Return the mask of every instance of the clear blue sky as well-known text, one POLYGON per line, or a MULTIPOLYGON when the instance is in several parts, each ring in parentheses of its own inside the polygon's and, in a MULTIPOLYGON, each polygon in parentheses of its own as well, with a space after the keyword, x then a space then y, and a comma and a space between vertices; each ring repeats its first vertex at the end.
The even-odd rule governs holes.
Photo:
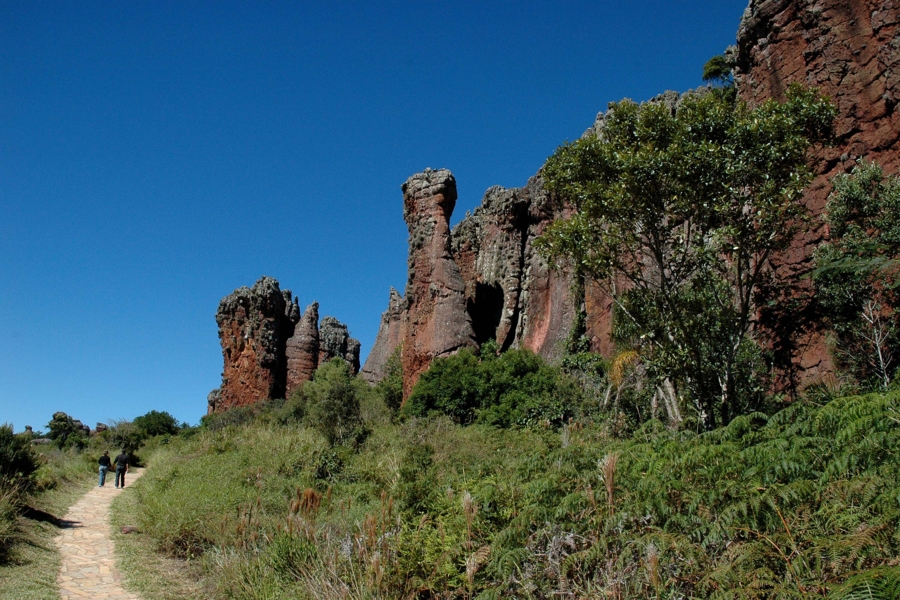
POLYGON ((699 85, 703 62, 733 42, 746 0, 600 1, 586 2, 0 2, 0 421, 43 428, 58 409, 88 423, 131 418, 157 408, 193 424, 205 413, 207 391, 219 385, 222 361, 214 315, 220 298, 266 273, 299 296, 301 306, 318 299, 321 314, 338 317, 362 343, 363 359, 372 345, 390 287, 404 288, 407 233, 402 217, 401 182, 426 167, 449 167, 457 178, 460 197, 453 223, 478 204, 488 186, 522 186, 562 141, 579 137, 608 102, 627 97, 642 101, 670 88, 682 91, 699 85))

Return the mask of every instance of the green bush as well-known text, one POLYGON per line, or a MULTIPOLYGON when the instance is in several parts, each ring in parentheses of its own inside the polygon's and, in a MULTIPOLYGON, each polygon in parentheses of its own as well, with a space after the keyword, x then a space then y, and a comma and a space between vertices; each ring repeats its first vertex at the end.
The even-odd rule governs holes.
POLYGON ((480 357, 466 349, 450 357, 436 359, 416 384, 404 408, 405 416, 423 416, 445 413, 458 423, 465 424, 476 422, 501 427, 531 427, 541 425, 558 426, 580 413, 582 397, 578 386, 560 370, 547 364, 537 355, 527 350, 511 350, 498 356, 493 352, 482 350, 480 357))
POLYGON ((179 428, 176 419, 169 413, 164 411, 160 412, 152 409, 151 411, 134 419, 132 424, 146 437, 152 437, 158 435, 173 435, 178 433, 179 428))
POLYGON ((36 471, 39 465, 37 457, 33 450, 30 438, 23 434, 15 435, 11 424, 0 425, 0 479, 27 479, 36 471))
POLYGON ((398 347, 392 354, 387 363, 384 377, 376 384, 375 389, 376 393, 381 397, 386 407, 394 414, 398 412, 402 404, 403 388, 403 375, 401 358, 400 356, 401 348, 398 347))
POLYGON ((360 411, 360 399, 367 385, 362 381, 353 377, 348 363, 342 359, 334 358, 317 369, 312 380, 302 385, 302 395, 306 404, 304 420, 308 425, 321 432, 331 445, 362 441, 365 434, 365 430, 360 411))

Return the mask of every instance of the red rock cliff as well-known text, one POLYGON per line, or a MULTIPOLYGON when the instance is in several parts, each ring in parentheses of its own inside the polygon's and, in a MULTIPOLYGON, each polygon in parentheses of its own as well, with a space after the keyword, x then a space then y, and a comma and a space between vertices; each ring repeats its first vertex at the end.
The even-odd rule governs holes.
MULTIPOLYGON (((551 202, 537 174, 522 189, 489 188, 480 206, 447 235, 446 220, 456 198, 455 183, 447 170, 414 176, 404 185, 405 217, 410 228, 409 280, 406 300, 392 294, 373 352, 364 370, 369 381, 377 381, 390 354, 401 344, 414 342, 415 347, 404 351, 404 367, 415 373, 406 380, 405 393, 436 354, 435 347, 452 349, 493 338, 504 348, 526 347, 551 360, 559 357, 578 311, 584 311, 586 331, 592 350, 611 355, 611 301, 589 283, 575 298, 570 273, 553 271, 533 249, 533 243, 551 221, 566 214, 551 202), (435 321, 432 296, 441 297, 451 318, 435 321), (460 292, 464 298, 466 319, 460 311, 460 292)), ((829 178, 848 169, 863 155, 895 172, 900 164, 900 125, 895 107, 900 97, 900 46, 898 0, 752 0, 738 31, 736 82, 739 98, 753 105, 770 98, 779 98, 791 82, 818 87, 835 100, 839 110, 836 145, 815 158, 819 173, 805 200, 814 214, 820 213, 830 190, 829 178)), ((832 369, 807 279, 800 277, 809 270, 811 252, 824 236, 816 225, 799 237, 794 249, 778 260, 799 284, 774 301, 775 308, 763 315, 788 389, 832 369), (778 313, 785 306, 802 307, 797 311, 778 313)), ((668 91, 654 100, 676 105, 680 95, 668 91)), ((603 113, 585 135, 594 135, 603 125, 603 113)))
MULTIPOLYGON (((900 80, 900 3, 892 0, 751 0, 739 28, 735 77, 739 98, 752 106, 770 98, 780 98, 791 83, 817 87, 834 101, 838 109, 835 145, 813 157, 817 175, 806 194, 805 202, 814 216, 819 217, 831 190, 830 179, 839 172, 848 172, 860 156, 880 163, 892 174, 900 164, 900 119, 895 108, 900 95, 898 84, 900 80)), ((797 240, 793 249, 777 259, 779 269, 791 275, 798 284, 776 299, 775 309, 764 315, 787 387, 794 387, 829 372, 832 368, 809 280, 802 277, 810 269, 813 249, 825 238, 817 217, 797 240), (801 307, 799 311, 780 312, 780 307, 790 305, 801 307)))
POLYGON ((404 335, 401 354, 404 373, 404 398, 408 395, 419 376, 436 357, 448 355, 464 347, 474 347, 476 343, 471 320, 466 310, 465 289, 459 268, 451 256, 449 220, 457 198, 456 181, 447 169, 425 171, 409 178, 402 186, 404 198, 404 217, 408 225, 410 245, 406 291, 407 310, 404 320, 404 335))
POLYGON ((219 412, 238 406, 246 406, 270 399, 283 398, 305 381, 310 379, 318 364, 337 356, 348 361, 355 372, 359 369, 359 342, 349 337, 347 327, 332 317, 324 317, 322 333, 326 343, 321 345, 318 318, 318 304, 314 302, 301 317, 298 305, 290 290, 281 290, 276 279, 264 276, 251 288, 243 287, 222 299, 216 314, 224 363, 221 386, 208 394, 208 412, 219 412))

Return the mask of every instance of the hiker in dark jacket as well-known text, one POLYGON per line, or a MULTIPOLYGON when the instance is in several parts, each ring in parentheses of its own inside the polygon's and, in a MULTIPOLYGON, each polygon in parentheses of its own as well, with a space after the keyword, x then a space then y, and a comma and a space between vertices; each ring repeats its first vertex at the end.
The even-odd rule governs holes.
POLYGON ((114 460, 116 468, 115 488, 125 488, 125 474, 128 470, 130 462, 130 458, 124 448, 121 453, 114 460))
POLYGON ((108 451, 104 451, 103 455, 99 459, 99 476, 98 487, 104 487, 106 474, 111 465, 111 460, 108 451))

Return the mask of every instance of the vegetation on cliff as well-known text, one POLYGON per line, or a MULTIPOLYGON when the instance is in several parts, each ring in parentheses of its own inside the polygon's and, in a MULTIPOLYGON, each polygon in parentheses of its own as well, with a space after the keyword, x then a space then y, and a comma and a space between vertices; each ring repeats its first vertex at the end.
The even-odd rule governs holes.
POLYGON ((896 349, 899 331, 897 263, 900 253, 900 176, 886 177, 878 164, 861 161, 850 174, 837 176, 833 181, 834 189, 826 207, 826 222, 829 228, 829 240, 817 249, 816 257, 819 267, 815 273, 819 303, 833 331, 833 349, 837 364, 855 381, 863 386, 884 389, 890 385, 897 367, 896 349))
POLYGON ((760 346, 753 336, 760 285, 778 285, 769 258, 788 248, 804 216, 801 195, 813 172, 806 166, 808 148, 828 138, 836 109, 814 91, 791 87, 785 102, 769 101, 752 110, 723 93, 685 95, 674 106, 664 100, 639 105, 627 100, 612 105, 600 132, 559 148, 543 168, 546 186, 576 208, 572 218, 554 222, 540 242, 546 256, 570 264, 599 284, 615 301, 614 336, 619 347, 638 351, 652 381, 667 382, 694 407, 708 429, 729 422, 733 417, 761 408, 760 382, 766 372, 760 346))

